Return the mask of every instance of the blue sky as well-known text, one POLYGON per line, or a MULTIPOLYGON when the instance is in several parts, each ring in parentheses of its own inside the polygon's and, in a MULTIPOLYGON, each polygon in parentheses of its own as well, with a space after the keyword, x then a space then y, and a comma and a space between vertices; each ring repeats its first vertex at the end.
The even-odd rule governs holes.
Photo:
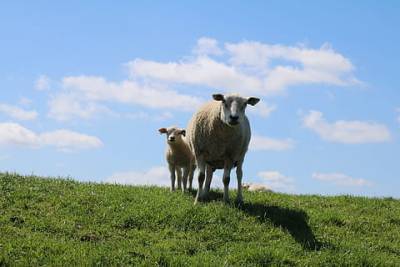
MULTIPOLYGON (((277 191, 302 194, 346 194, 399 197, 400 120, 399 65, 400 54, 398 33, 400 5, 397 1, 379 3, 375 1, 329 1, 321 5, 319 1, 254 1, 250 4, 238 1, 164 2, 141 2, 71 1, 60 3, 48 1, 1 3, 0 17, 0 170, 30 174, 71 177, 84 181, 103 181, 136 184, 153 183, 168 186, 169 180, 164 157, 165 139, 157 133, 157 128, 175 125, 184 127, 198 105, 210 99, 214 92, 238 92, 243 95, 261 97, 260 105, 246 109, 252 125, 253 139, 244 166, 244 181, 265 184, 277 191)), ((212 185, 221 184, 218 172, 212 185)))

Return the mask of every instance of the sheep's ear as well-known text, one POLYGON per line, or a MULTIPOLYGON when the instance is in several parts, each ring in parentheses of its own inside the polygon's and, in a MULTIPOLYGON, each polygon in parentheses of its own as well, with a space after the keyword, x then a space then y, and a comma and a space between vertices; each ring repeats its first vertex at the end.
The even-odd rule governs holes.
POLYGON ((225 101, 224 96, 225 95, 219 94, 213 94, 212 96, 214 100, 219 101, 225 102, 223 101, 225 101))
POLYGON ((167 133, 167 129, 165 128, 161 128, 158 130, 160 134, 167 133))
POLYGON ((247 103, 253 106, 257 104, 260 100, 259 98, 254 97, 250 97, 247 99, 247 103))
POLYGON ((180 132, 181 135, 186 136, 186 130, 184 129, 183 128, 180 132))

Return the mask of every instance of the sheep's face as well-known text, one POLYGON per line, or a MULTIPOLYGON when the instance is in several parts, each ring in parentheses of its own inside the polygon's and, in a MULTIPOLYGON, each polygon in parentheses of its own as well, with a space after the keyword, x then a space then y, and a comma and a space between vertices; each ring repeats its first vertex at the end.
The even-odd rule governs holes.
POLYGON ((183 141, 182 136, 185 136, 186 132, 185 129, 181 129, 176 127, 170 127, 168 128, 160 128, 159 131, 160 134, 166 134, 168 144, 178 144, 182 142, 183 141))
POLYGON ((229 95, 225 96, 221 94, 214 94, 213 99, 217 101, 221 101, 221 107, 222 105, 220 117, 223 122, 232 127, 236 126, 243 122, 245 115, 245 111, 247 104, 254 106, 259 102, 259 98, 252 97, 246 98, 242 97, 238 95, 229 95))

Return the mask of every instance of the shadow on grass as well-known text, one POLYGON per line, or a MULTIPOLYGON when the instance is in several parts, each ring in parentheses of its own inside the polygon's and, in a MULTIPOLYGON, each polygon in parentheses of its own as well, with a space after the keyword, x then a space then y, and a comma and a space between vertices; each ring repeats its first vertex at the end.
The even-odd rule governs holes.
MULTIPOLYGON (((309 219, 305 211, 276 206, 272 206, 258 203, 244 203, 239 205, 235 205, 234 207, 256 218, 259 222, 264 223, 271 222, 274 226, 283 228, 285 230, 305 249, 310 250, 320 250, 323 245, 325 248, 329 244, 324 244, 318 241, 307 222, 309 219)), ((223 193, 216 191, 210 191, 206 202, 215 201, 219 201, 223 199, 223 193)), ((196 195, 196 190, 192 190, 190 194, 196 195)))
POLYGON ((257 218, 261 223, 271 222, 274 226, 284 228, 295 240, 295 241, 302 245, 304 249, 311 250, 320 250, 323 244, 317 240, 310 227, 307 222, 308 216, 304 211, 291 209, 277 206, 270 206, 262 204, 256 203, 245 203, 237 207, 237 208, 248 214, 257 218))

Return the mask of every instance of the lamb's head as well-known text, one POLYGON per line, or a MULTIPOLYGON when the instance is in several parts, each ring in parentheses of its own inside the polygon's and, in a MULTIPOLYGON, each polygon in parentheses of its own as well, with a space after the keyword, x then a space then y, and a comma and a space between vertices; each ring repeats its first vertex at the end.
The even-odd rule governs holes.
POLYGON ((178 144, 182 142, 183 142, 182 136, 185 136, 186 132, 185 129, 183 129, 175 127, 170 127, 168 128, 161 128, 158 130, 160 134, 166 134, 168 144, 178 144))
POLYGON ((258 103, 260 99, 255 97, 251 97, 245 98, 235 94, 225 96, 221 94, 214 94, 213 99, 217 101, 221 101, 221 112, 220 117, 223 122, 229 126, 233 127, 242 123, 245 115, 245 111, 247 104, 254 106, 258 103))

